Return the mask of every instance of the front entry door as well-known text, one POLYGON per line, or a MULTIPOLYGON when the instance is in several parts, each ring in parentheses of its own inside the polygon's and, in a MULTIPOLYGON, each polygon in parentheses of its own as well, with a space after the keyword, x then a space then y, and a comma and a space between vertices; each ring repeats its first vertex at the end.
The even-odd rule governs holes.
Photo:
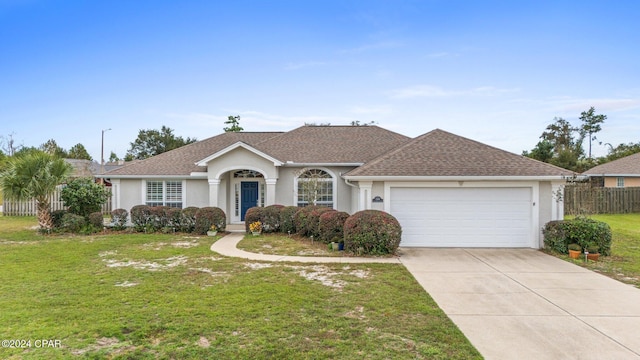
POLYGON ((258 200, 258 182, 241 182, 241 221, 244 221, 246 212, 249 208, 257 206, 258 200))

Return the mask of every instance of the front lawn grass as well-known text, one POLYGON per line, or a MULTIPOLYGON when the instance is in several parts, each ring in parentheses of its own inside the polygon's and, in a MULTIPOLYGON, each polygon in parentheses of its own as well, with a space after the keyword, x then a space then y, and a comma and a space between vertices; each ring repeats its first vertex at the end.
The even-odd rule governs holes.
POLYGON ((36 219, 0 217, 0 339, 31 340, 31 346, 23 348, 0 348, 0 358, 30 359, 97 358, 128 359, 191 359, 214 358, 234 359, 295 358, 332 359, 341 358, 386 359, 459 359, 482 358, 479 354, 401 264, 324 264, 266 263, 219 256, 208 249, 215 238, 172 234, 123 234, 80 236, 53 235, 43 236, 29 228, 36 225, 36 219), (61 348, 35 348, 36 339, 60 340, 61 348))
POLYGON ((280 233, 269 233, 256 236, 248 234, 238 243, 237 247, 245 251, 264 254, 269 254, 293 256, 345 256, 344 252, 329 250, 328 244, 295 234, 293 235, 288 235, 280 233))
POLYGON ((585 262, 582 258, 578 260, 570 260, 575 263, 626 283, 640 287, 640 213, 634 213, 630 214, 619 214, 593 215, 589 217, 604 222, 610 225, 612 232, 612 239, 611 256, 600 256, 599 261, 589 261, 585 262))

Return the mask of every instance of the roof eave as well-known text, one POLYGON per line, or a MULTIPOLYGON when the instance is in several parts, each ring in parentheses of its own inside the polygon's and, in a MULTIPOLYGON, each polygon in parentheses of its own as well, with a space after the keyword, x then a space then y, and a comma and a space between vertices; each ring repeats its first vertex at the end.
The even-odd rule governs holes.
POLYGON ((323 167, 358 167, 363 165, 365 163, 297 163, 289 161, 288 161, 281 166, 286 167, 308 167, 312 166, 323 167))
MULTIPOLYGON (((564 175, 542 176, 357 176, 343 175, 343 178, 353 181, 551 181, 566 180, 573 177, 564 175)), ((582 178, 579 174, 578 179, 582 178)))
POLYGON ((152 175, 148 174, 126 175, 108 175, 110 174, 99 175, 95 176, 98 178, 113 179, 207 179, 207 173, 201 173, 193 172, 190 174, 182 174, 162 175, 154 174, 152 175))

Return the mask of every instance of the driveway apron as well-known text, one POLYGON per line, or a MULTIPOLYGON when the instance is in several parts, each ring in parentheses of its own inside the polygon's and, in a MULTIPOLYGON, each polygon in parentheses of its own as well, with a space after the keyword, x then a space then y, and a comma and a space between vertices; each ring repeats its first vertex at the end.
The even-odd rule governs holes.
POLYGON ((604 276, 532 249, 466 249, 400 248, 400 260, 418 281, 486 359, 640 359, 640 290, 604 276))

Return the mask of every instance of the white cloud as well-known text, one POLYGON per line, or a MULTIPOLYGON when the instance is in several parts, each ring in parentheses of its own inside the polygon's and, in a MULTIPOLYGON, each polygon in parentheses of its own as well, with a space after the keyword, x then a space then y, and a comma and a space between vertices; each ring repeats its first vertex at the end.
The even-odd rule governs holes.
POLYGON ((449 90, 441 87, 430 85, 415 85, 417 86, 412 86, 401 89, 392 90, 389 95, 393 98, 406 98, 427 97, 431 98, 463 96, 495 96, 507 93, 512 93, 520 90, 516 88, 510 89, 502 89, 490 86, 484 86, 470 89, 456 90, 449 90))
POLYGON ((579 113, 588 109, 593 106, 596 110, 597 113, 617 111, 622 111, 640 108, 640 98, 601 98, 583 99, 566 97, 562 98, 553 99, 550 101, 555 110, 564 112, 579 113))
POLYGON ((349 109, 350 112, 356 114, 388 114, 392 113, 392 111, 391 107, 387 105, 382 105, 384 106, 354 106, 349 109))

